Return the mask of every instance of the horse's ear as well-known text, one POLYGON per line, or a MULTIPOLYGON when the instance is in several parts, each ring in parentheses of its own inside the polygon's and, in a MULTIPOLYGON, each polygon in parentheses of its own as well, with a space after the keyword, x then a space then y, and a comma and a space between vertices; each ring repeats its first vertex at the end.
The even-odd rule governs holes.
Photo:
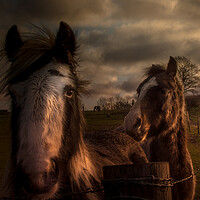
POLYGON ((19 49, 23 44, 23 42, 19 33, 16 25, 13 25, 8 31, 6 36, 5 43, 5 50, 7 54, 8 59, 12 62, 15 60, 15 55, 16 57, 17 52, 19 49))
POLYGON ((170 55, 170 59, 167 67, 167 71, 170 75, 175 76, 177 72, 177 64, 175 59, 171 56, 170 55))
POLYGON ((60 24, 59 31, 58 31, 55 43, 55 47, 57 52, 55 52, 57 57, 62 60, 65 61, 70 61, 70 60, 75 54, 77 47, 76 42, 75 35, 73 31, 70 26, 66 23, 64 22, 60 22, 60 24))

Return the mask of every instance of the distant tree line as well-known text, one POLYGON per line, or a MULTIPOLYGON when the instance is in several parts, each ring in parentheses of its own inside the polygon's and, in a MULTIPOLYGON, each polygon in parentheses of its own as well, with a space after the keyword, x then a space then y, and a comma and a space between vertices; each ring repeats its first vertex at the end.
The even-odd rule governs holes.
POLYGON ((134 104, 134 100, 133 97, 126 95, 128 96, 123 97, 119 95, 117 95, 113 97, 100 97, 98 101, 97 102, 98 106, 100 106, 102 110, 106 110, 121 109, 130 109, 133 104, 134 104))

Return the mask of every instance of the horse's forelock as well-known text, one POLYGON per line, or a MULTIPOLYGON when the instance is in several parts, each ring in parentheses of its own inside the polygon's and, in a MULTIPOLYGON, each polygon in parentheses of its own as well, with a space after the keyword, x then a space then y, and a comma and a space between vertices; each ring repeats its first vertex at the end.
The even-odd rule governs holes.
POLYGON ((145 69, 144 72, 144 76, 147 78, 138 86, 137 91, 138 95, 139 94, 143 86, 147 83, 148 83, 150 79, 154 77, 158 74, 166 71, 165 66, 157 64, 158 65, 152 65, 152 66, 145 69))
POLYGON ((156 64, 156 65, 153 64, 152 66, 145 69, 145 76, 150 77, 150 76, 154 76, 159 73, 166 71, 166 67, 163 65, 156 64))
MULTIPOLYGON (((67 67, 70 68, 72 77, 75 81, 75 78, 79 85, 84 85, 84 82, 79 81, 75 72, 78 65, 77 60, 76 52, 78 48, 74 37, 71 43, 75 43, 72 54, 65 52, 61 52, 65 50, 59 49, 62 47, 57 47, 58 44, 56 43, 57 37, 60 35, 55 36, 51 31, 46 28, 33 25, 35 29, 35 33, 24 33, 22 38, 23 40, 23 44, 18 50, 15 55, 14 60, 11 64, 8 70, 6 70, 4 74, 1 75, 0 89, 0 93, 6 93, 7 86, 12 83, 26 79, 30 75, 36 71, 40 69, 53 60, 60 62, 67 67), (68 59, 62 60, 62 55, 70 58, 68 59), (58 50, 63 54, 58 56, 58 50)), ((1 51, 0 57, 4 57, 7 53, 5 47, 1 51)), ((69 28, 71 27, 66 26, 69 28)))

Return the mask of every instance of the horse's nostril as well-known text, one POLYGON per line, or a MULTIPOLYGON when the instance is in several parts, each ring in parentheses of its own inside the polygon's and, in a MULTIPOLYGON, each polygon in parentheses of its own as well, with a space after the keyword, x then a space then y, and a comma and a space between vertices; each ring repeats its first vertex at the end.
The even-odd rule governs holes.
POLYGON ((139 118, 137 118, 135 125, 136 128, 140 128, 141 124, 141 119, 139 118))
POLYGON ((51 159, 50 162, 48 169, 47 169, 42 172, 36 172, 26 173, 24 169, 20 168, 22 169, 19 171, 19 177, 21 181, 22 186, 24 189, 26 193, 33 194, 40 194, 47 193, 55 189, 57 186, 58 181, 59 177, 58 162, 57 163, 56 159, 51 159))
POLYGON ((54 172, 56 172, 57 166, 55 162, 53 160, 51 163, 51 170, 54 172))
POLYGON ((54 188, 58 180, 56 175, 50 174, 46 173, 34 174, 30 174, 32 175, 27 174, 23 174, 22 183, 22 185, 24 189, 27 193, 34 194, 38 194, 47 193, 53 189, 51 188, 54 188))
POLYGON ((58 162, 56 158, 51 158, 50 161, 51 164, 50 168, 50 172, 55 174, 56 176, 58 173, 58 162))

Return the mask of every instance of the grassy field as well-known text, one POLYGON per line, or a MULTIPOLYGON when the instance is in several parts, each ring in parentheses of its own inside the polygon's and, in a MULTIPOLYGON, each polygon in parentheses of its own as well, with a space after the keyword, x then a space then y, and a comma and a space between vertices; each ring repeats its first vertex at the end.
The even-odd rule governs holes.
MULTIPOLYGON (((86 131, 108 130, 111 130, 122 124, 124 116, 128 113, 125 111, 116 110, 114 111, 101 111, 99 112, 87 111, 84 113, 86 120, 86 131)), ((9 118, 9 114, 5 113, 0 113, 0 177, 2 173, 9 158, 10 146, 10 139, 9 118)), ((197 134, 197 130, 195 124, 194 126, 196 119, 196 112, 193 110, 191 110, 190 115, 190 119, 192 120, 191 125, 191 131, 188 135, 188 144, 189 150, 191 154, 195 171, 196 171, 199 166, 200 168, 200 136, 198 135, 197 134)), ((200 198, 200 173, 198 173, 197 176, 197 184, 196 191, 195 200, 199 200, 200 198)))

